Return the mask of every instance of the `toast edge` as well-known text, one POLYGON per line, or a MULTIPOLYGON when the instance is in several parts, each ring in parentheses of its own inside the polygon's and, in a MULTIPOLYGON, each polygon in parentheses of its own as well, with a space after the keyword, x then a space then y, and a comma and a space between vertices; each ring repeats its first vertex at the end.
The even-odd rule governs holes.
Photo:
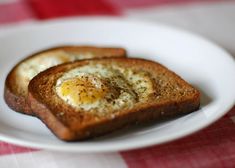
MULTIPOLYGON (((33 114, 31 109, 29 105, 28 106, 28 101, 23 97, 22 96, 18 96, 11 91, 11 89, 9 89, 8 84, 7 85, 5 81, 4 92, 4 99, 6 103, 8 106, 9 107, 16 112, 33 116, 35 114, 33 114)), ((7 79, 6 80, 7 82, 7 79)))

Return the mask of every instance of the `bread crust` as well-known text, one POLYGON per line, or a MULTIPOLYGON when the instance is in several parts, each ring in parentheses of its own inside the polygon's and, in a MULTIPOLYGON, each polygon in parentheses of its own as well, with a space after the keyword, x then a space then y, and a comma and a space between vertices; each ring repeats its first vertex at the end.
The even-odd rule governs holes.
POLYGON ((17 112, 29 115, 34 115, 27 102, 27 100, 26 96, 21 93, 17 87, 16 83, 18 83, 21 81, 17 81, 17 72, 16 72, 19 65, 28 60, 35 57, 38 57, 38 55, 47 52, 62 50, 66 52, 70 52, 74 53, 79 52, 92 52, 96 55, 95 56, 94 58, 113 57, 126 57, 127 53, 125 49, 121 48, 108 48, 89 46, 60 46, 52 48, 37 52, 26 58, 17 63, 9 73, 5 81, 4 93, 4 97, 5 101, 10 108, 17 112))
MULTIPOLYGON (((41 119, 50 130, 59 138, 66 141, 72 141, 81 140, 98 136, 114 131, 117 129, 139 123, 141 124, 155 120, 172 117, 179 114, 184 114, 192 112, 198 109, 200 105, 200 92, 193 87, 173 72, 169 70, 165 67, 158 63, 141 59, 129 58, 124 59, 122 58, 116 58, 114 59, 109 58, 105 59, 100 59, 88 60, 65 64, 53 67, 39 74, 34 78, 30 82, 28 89, 29 90, 28 101, 36 116, 41 119), (91 62, 96 62, 108 64, 116 62, 126 68, 130 67, 145 70, 156 76, 160 74, 165 76, 160 77, 171 80, 190 92, 182 96, 167 98, 163 98, 156 101, 152 101, 140 103, 131 109, 123 109, 114 114, 115 116, 110 115, 99 117, 93 115, 85 112, 76 110, 67 104, 61 99, 60 99, 52 89, 57 79, 65 72, 71 69, 90 63, 91 62), (45 93, 41 93, 43 89, 45 93), (59 114, 63 113, 63 115, 59 114)), ((166 89, 162 86, 157 86, 161 89, 166 89)))

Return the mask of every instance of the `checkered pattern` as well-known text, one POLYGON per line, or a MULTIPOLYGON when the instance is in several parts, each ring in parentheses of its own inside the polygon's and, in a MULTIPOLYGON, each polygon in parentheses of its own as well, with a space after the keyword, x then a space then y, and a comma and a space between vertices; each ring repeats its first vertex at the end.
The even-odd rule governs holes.
MULTIPOLYGON (((235 167, 235 107, 217 122, 205 129, 185 138, 169 143, 138 150, 108 154, 70 154, 58 153, 16 146, 4 142, 0 142, 0 167, 48 167, 52 168, 73 167, 122 167, 145 168, 151 167, 166 168, 176 167, 177 168, 187 167, 198 168, 204 167, 209 168, 235 167)), ((144 19, 158 20, 192 30, 205 35, 214 40, 229 50, 230 52, 235 53, 234 44, 234 38, 227 34, 222 30, 226 29, 233 30, 235 26, 234 22, 235 14, 235 1, 231 0, 134 0, 0 0, 0 27, 12 23, 20 23, 29 22, 35 20, 41 20, 62 17, 89 15, 121 15, 129 17, 136 17, 144 19), (219 17, 223 24, 221 30, 219 26, 213 27, 219 23, 214 21, 219 17)))

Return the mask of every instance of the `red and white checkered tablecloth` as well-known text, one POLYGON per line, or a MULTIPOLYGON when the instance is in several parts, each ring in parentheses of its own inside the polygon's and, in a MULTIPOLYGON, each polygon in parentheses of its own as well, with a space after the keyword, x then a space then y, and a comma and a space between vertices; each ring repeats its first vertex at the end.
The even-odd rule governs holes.
MULTIPOLYGON (((211 39, 224 47, 235 56, 235 0, 0 0, 0 31, 4 31, 7 27, 13 27, 21 24, 55 18, 64 17, 90 15, 110 15, 132 17, 141 19, 161 22, 173 25, 199 33, 211 39)), ((4 142, 0 142, 0 168, 12 168, 10 167, 25 168, 31 167, 38 168, 58 168, 93 167, 97 168, 112 167, 122 168, 122 167, 145 168, 151 167, 166 168, 176 167, 177 168, 199 168, 203 167, 210 168, 231 168, 235 167, 235 107, 221 119, 212 125, 205 129, 185 138, 165 144, 137 150, 104 154, 89 154, 61 153, 15 146, 4 142)))

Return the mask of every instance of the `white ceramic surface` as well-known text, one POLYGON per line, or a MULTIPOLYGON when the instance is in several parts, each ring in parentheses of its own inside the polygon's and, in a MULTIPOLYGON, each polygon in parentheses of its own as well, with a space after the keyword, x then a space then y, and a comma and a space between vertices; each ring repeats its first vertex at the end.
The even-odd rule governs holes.
POLYGON ((235 101, 235 63, 232 57, 221 48, 199 36, 180 30, 162 25, 114 18, 92 18, 85 18, 66 20, 60 20, 23 26, 4 32, 0 32, 0 65, 1 69, 0 76, 0 140, 20 145, 38 148, 53 150, 73 152, 106 152, 133 149, 163 143, 183 137, 199 130, 214 122, 226 113, 233 105, 235 101), (129 55, 158 61, 174 71, 190 83, 199 89, 202 93, 200 110, 182 117, 167 121, 133 128, 126 130, 120 130, 112 134, 92 140, 80 142, 68 143, 59 140, 36 118, 16 113, 7 107, 3 99, 3 95, 4 81, 7 74, 14 64, 29 54, 45 48, 63 44, 72 44, 116 46, 125 47, 128 51, 129 55))

